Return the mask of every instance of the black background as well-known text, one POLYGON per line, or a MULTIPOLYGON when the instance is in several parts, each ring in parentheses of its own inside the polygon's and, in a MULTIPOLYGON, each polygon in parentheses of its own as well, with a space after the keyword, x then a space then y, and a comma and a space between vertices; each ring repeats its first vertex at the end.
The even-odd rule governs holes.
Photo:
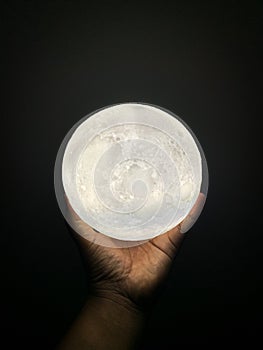
POLYGON ((19 345, 29 349, 52 349, 72 322, 83 304, 88 288, 78 251, 67 231, 56 201, 53 186, 53 169, 57 150, 66 133, 80 118, 96 109, 113 103, 134 101, 153 103, 171 110, 184 119, 197 136, 205 152, 209 168, 210 184, 208 197, 204 212, 187 237, 174 265, 170 279, 150 318, 142 340, 142 349, 189 348, 200 345, 204 348, 236 348, 244 343, 254 348, 260 336, 262 314, 260 310, 262 233, 257 227, 262 215, 256 212, 262 186, 258 164, 262 161, 259 155, 256 135, 260 128, 262 105, 262 1, 182 1, 150 3, 109 2, 105 3, 64 1, 20 2, 4 1, 2 5, 2 90, 1 137, 3 144, 1 152, 3 232, 1 236, 3 261, 2 288, 5 292, 1 317, 4 325, 3 330, 8 342, 5 348, 14 349, 19 345))

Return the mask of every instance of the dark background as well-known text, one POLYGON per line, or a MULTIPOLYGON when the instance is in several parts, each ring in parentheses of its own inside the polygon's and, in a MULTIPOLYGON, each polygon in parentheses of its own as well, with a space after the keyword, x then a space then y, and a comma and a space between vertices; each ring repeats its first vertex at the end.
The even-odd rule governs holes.
POLYGON ((96 109, 113 103, 135 101, 157 104, 176 113, 192 128, 204 149, 209 167, 210 185, 206 206, 199 220, 188 235, 177 259, 167 286, 153 311, 142 340, 142 349, 191 348, 196 345, 206 349, 221 347, 232 349, 244 344, 254 349, 260 338, 262 315, 260 308, 262 285, 261 261, 262 235, 257 227, 262 214, 256 212, 261 190, 259 145, 256 136, 261 127, 262 109, 262 1, 174 1, 171 6, 163 1, 157 3, 111 2, 104 3, 63 1, 22 2, 4 1, 1 6, 2 64, 1 80, 3 85, 1 111, 1 159, 3 216, 1 289, 5 292, 1 314, 3 331, 8 341, 6 348, 52 349, 72 322, 83 304, 88 288, 83 267, 76 247, 68 233, 56 202, 53 186, 53 169, 57 151, 66 133, 80 118, 96 109))

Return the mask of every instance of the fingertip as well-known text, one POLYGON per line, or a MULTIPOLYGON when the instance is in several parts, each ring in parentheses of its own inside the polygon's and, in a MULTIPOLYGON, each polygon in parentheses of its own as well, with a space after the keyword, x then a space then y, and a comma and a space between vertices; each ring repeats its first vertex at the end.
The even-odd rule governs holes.
POLYGON ((200 192, 198 197, 193 207, 190 212, 187 216, 180 224, 180 232, 183 234, 190 230, 190 229, 194 224, 196 222, 202 211, 206 200, 206 196, 202 193, 200 192))

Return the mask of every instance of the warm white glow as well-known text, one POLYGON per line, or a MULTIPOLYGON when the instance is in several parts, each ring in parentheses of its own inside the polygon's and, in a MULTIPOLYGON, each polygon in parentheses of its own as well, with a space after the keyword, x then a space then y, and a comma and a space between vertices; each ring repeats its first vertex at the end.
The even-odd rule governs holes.
POLYGON ((103 234, 110 237, 126 241, 137 241, 149 239, 167 231, 180 223, 191 210, 199 195, 202 179, 202 160, 197 146, 192 136, 185 126, 177 119, 161 109, 145 104, 128 103, 118 105, 103 109, 87 119, 75 130, 68 143, 64 154, 62 166, 62 180, 66 195, 72 208, 82 221, 103 234))

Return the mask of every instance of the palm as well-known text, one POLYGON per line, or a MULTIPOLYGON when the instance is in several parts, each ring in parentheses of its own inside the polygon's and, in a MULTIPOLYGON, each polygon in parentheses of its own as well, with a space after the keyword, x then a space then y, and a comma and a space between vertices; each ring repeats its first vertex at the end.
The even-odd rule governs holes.
POLYGON ((77 231, 73 231, 85 259, 88 263, 88 270, 91 275, 92 282, 97 291, 103 292, 106 291, 114 291, 124 296, 137 303, 150 299, 163 280, 168 271, 172 261, 176 254, 182 241, 184 236, 181 232, 186 232, 192 225, 199 215, 203 207, 205 200, 205 196, 200 193, 196 203, 187 217, 180 225, 165 233, 143 244, 128 248, 110 248, 97 244, 93 243, 88 239, 83 238, 82 236, 96 237, 98 236, 91 227, 82 221, 74 211, 67 199, 68 210, 72 221, 72 225, 77 231))
POLYGON ((80 244, 81 251, 88 263, 91 274, 92 281, 100 291, 114 290, 137 303, 150 299, 156 289, 164 278, 183 238, 178 227, 141 245, 128 248, 108 248, 92 243, 78 235, 76 236, 77 240, 80 244))

